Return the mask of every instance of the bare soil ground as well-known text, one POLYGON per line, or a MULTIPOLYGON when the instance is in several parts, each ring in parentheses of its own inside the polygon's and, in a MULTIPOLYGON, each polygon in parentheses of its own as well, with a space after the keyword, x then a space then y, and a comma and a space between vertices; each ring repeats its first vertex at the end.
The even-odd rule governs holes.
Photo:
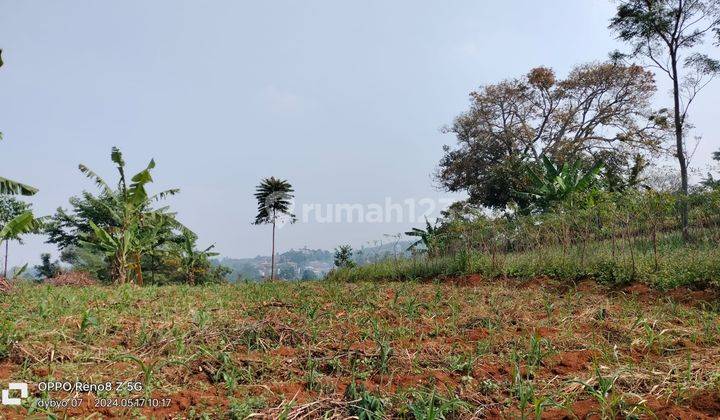
POLYGON ((83 287, 21 286, 1 297, 0 383, 29 382, 31 394, 20 407, 1 407, 0 412, 4 418, 53 417, 242 418, 249 416, 271 418, 341 418, 364 415, 368 418, 512 418, 709 418, 720 418, 720 302, 714 292, 678 290, 662 293, 637 284, 621 290, 608 290, 590 281, 568 285, 542 279, 523 282, 512 280, 485 280, 477 276, 422 283, 372 283, 344 284, 319 282, 223 285, 202 287, 83 287), (37 386, 45 380, 96 383, 128 381, 143 388, 91 393, 43 391, 37 386), (65 400, 78 407, 45 408, 49 401, 65 400))

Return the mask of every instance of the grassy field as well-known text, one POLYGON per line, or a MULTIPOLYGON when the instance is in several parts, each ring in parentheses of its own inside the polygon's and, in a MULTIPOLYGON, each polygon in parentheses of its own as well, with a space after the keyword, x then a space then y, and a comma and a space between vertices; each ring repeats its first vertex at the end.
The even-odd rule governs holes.
POLYGON ((468 252, 460 250, 451 255, 432 258, 389 259, 375 263, 332 271, 329 277, 334 281, 349 282, 386 280, 409 281, 432 278, 438 276, 457 276, 477 274, 488 278, 503 278, 507 277, 530 279, 538 277, 547 277, 566 282, 575 282, 590 278, 611 286, 620 286, 638 282, 646 284, 658 289, 670 289, 682 286, 697 289, 720 288, 720 250, 715 239, 698 240, 691 244, 685 244, 677 233, 663 234, 655 246, 648 238, 633 238, 631 245, 624 240, 613 242, 609 240, 577 244, 564 248, 560 246, 547 246, 525 251, 492 253, 485 251, 472 250, 468 252))
POLYGON ((528 282, 487 280, 474 276, 436 282, 360 283, 323 282, 151 287, 72 287, 22 286, 12 294, 1 296, 0 377, 3 382, 22 381, 30 383, 30 397, 18 408, 2 407, 4 417, 45 416, 114 416, 242 418, 255 414, 273 418, 341 418, 346 416, 419 418, 524 417, 570 418, 605 417, 715 418, 720 415, 720 301, 711 293, 680 289, 661 294, 640 285, 610 291, 590 281, 569 286, 539 278, 528 282), (127 381, 133 385, 87 393, 41 391, 37 384, 46 381, 97 383, 127 381), (71 401, 66 408, 45 408, 52 401, 71 401))

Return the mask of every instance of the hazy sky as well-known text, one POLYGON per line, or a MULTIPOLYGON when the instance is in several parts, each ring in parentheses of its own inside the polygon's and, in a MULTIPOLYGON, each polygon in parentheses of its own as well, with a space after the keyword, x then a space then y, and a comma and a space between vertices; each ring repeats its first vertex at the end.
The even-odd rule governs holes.
MULTIPOLYGON (((84 189, 94 191, 94 186, 77 171, 78 162, 87 164, 109 180, 116 178, 108 156, 112 145, 120 146, 131 169, 141 169, 153 156, 157 162, 153 191, 178 186, 183 193, 168 201, 183 222, 198 233, 202 244, 216 243, 222 255, 238 257, 270 253, 270 228, 251 226, 256 206, 252 194, 260 177, 273 175, 289 179, 295 186, 299 203, 383 203, 387 196, 395 200, 448 197, 434 187, 430 176, 442 153, 442 145, 454 140, 438 130, 468 106, 468 92, 479 85, 521 75, 537 65, 552 66, 562 77, 574 64, 603 59, 619 45, 606 28, 614 6, 609 0, 423 1, 129 1, 1 1, 0 6, 0 45, 6 65, 0 70, 0 128, 6 139, 0 146, 0 174, 39 187, 40 193, 31 200, 38 215, 48 215, 84 189)), ((406 230, 408 223, 342 224, 298 223, 279 230, 279 251, 293 247, 332 248, 341 243, 359 244, 406 230)), ((719 146, 718 100, 720 81, 716 81, 697 101, 692 119, 704 138, 695 160, 702 166, 710 152, 719 146)), ((39 252, 51 249, 37 236, 11 252, 11 264, 37 263, 39 252)), ((665 87, 659 92, 658 102, 668 101, 665 87)))

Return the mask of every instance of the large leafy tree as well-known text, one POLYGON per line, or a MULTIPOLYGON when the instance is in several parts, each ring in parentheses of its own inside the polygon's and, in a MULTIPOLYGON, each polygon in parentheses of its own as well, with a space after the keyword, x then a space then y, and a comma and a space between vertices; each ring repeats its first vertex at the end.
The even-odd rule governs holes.
POLYGON ((286 180, 270 177, 261 180, 260 184, 256 188, 255 196, 258 206, 258 212, 255 219, 254 224, 258 225, 263 224, 272 224, 272 230, 271 272, 270 279, 273 280, 275 275, 275 241, 276 225, 279 220, 286 218, 293 222, 295 221, 295 217, 291 210, 291 206, 294 190, 291 184, 286 180))
MULTIPOLYGON (((716 75, 720 74, 720 62, 712 58, 698 50, 707 34, 715 33, 720 43, 720 3, 716 0, 621 0, 618 5, 616 14, 611 21, 610 28, 615 31, 620 39, 632 44, 632 55, 644 57, 650 64, 668 77, 672 83, 672 94, 673 98, 672 117, 675 141, 675 155, 679 163, 681 182, 681 193, 687 196, 689 187, 688 172, 688 154, 686 142, 689 125, 688 115, 691 105, 698 94, 716 75)), ((688 206, 686 200, 681 207, 681 221, 684 238, 689 239, 688 224, 688 206)), ((622 54, 616 53, 617 58, 621 58, 622 54)))
POLYGON ((93 232, 89 222, 93 221, 96 225, 105 229, 117 228, 119 224, 114 215, 120 210, 116 207, 118 202, 113 194, 102 193, 97 196, 84 190, 79 197, 73 197, 69 198, 70 210, 59 207, 44 228, 48 238, 48 243, 55 244, 62 250, 78 246, 80 240, 93 232))
POLYGON ((96 203, 101 205, 109 221, 106 226, 99 225, 92 219, 86 219, 91 232, 79 240, 80 244, 103 254, 110 262, 112 280, 120 284, 132 281, 138 284, 143 284, 142 264, 142 254, 152 247, 153 240, 148 240, 148 236, 152 236, 160 219, 173 224, 175 217, 162 209, 156 210, 152 209, 152 204, 166 197, 178 193, 179 189, 170 189, 151 196, 146 192, 146 186, 153 181, 151 172, 155 165, 154 159, 150 161, 146 168, 128 179, 125 173, 125 162, 120 151, 114 147, 111 152, 111 160, 116 166, 119 176, 115 190, 107 182, 85 165, 79 165, 80 171, 95 182, 105 200, 97 200, 96 203))
POLYGON ((449 191, 467 191, 470 203, 502 209, 511 201, 521 200, 512 191, 525 191, 532 183, 528 169, 541 167, 544 156, 560 162, 581 160, 590 166, 602 154, 605 161, 611 154, 615 161, 631 161, 633 154, 658 152, 665 134, 665 120, 650 109, 650 100, 656 89, 652 73, 638 66, 627 66, 614 63, 577 65, 564 80, 558 80, 551 69, 541 67, 531 70, 526 76, 485 86, 470 94, 471 108, 460 115, 446 131, 456 136, 457 148, 446 147, 436 175, 439 184, 449 191))

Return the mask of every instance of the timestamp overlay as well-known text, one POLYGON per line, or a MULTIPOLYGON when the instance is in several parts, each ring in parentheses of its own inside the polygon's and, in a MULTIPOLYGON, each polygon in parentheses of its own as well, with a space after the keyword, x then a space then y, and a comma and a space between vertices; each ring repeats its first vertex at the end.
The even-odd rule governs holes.
POLYGON ((59 411, 71 409, 76 409, 84 411, 91 411, 103 409, 144 408, 169 408, 173 400, 168 397, 149 396, 142 382, 134 381, 115 381, 95 382, 73 381, 41 381, 33 384, 17 383, 8 390, 3 392, 3 405, 10 406, 15 405, 24 406, 33 411, 59 411), (13 390, 20 390, 17 395, 13 395, 13 390), (31 392, 26 392, 29 387, 31 392), (25 393, 21 392, 24 387, 25 393))

